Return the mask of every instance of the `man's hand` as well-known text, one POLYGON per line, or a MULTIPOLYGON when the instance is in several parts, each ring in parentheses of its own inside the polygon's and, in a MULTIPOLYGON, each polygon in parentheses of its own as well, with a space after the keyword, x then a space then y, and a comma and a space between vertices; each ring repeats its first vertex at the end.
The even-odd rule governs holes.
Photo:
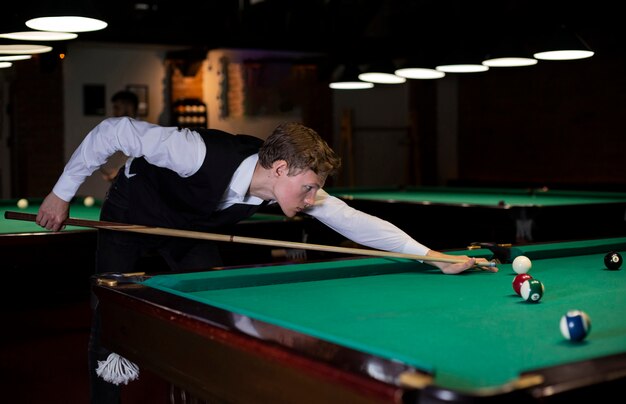
POLYGON ((477 266, 484 270, 492 272, 498 272, 498 268, 490 266, 481 266, 481 263, 487 264, 490 262, 484 258, 471 258, 467 256, 459 256, 447 255, 436 251, 430 250, 427 254, 428 256, 461 259, 465 259, 465 262, 457 263, 436 262, 432 261, 429 263, 438 267, 444 274, 458 274, 470 268, 477 266))
POLYGON ((65 227, 64 222, 69 216, 69 203, 61 199, 52 192, 46 196, 39 209, 36 219, 37 224, 49 230, 56 231, 60 231, 65 227))

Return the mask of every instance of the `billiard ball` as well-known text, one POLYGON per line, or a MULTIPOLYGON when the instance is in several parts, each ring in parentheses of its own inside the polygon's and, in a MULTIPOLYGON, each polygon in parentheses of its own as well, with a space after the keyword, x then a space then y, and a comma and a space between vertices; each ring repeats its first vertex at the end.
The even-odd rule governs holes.
POLYGON ((522 298, 526 301, 535 303, 539 301, 542 297, 544 293, 544 285, 537 279, 532 278, 524 281, 520 287, 520 294, 522 298))
POLYGON ((560 318, 560 330, 563 337, 571 341, 583 341, 589 333, 591 329, 591 323, 590 318, 584 311, 578 310, 570 310, 560 318))
POLYGON ((613 270, 619 270, 623 262, 622 256, 617 252, 609 252, 609 253, 605 255, 604 260, 605 265, 608 269, 613 270))
POLYGON ((522 273, 524 274, 518 274, 514 279, 512 283, 513 288, 517 295, 521 295, 520 289, 523 282, 527 280, 532 278, 532 276, 526 273, 522 273))
POLYGON ((26 209, 29 205, 28 200, 23 198, 21 199, 19 199, 17 203, 17 207, 21 209, 26 209))
POLYGON ((94 205, 95 201, 93 197, 91 196, 88 196, 83 199, 84 206, 88 207, 92 207, 94 205))
POLYGON ((514 272, 520 274, 529 272, 532 266, 532 264, 531 260, 527 257, 526 256, 520 255, 513 260, 512 265, 514 272))

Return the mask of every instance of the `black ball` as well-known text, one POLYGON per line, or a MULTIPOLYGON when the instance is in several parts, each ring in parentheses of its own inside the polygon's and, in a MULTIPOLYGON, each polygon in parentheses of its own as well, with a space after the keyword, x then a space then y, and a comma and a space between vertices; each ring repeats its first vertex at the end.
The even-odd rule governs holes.
POLYGON ((617 252, 609 252, 609 253, 605 255, 604 260, 605 265, 608 269, 613 270, 621 269, 620 268, 623 262, 622 256, 617 252))

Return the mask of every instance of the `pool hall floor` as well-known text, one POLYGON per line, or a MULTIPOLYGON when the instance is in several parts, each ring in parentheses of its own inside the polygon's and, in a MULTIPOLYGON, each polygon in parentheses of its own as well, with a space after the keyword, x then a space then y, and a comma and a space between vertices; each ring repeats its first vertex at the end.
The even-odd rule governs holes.
MULTIPOLYGON (((6 296, 1 298, 2 302, 1 308, 3 331, 0 337, 0 402, 6 403, 35 404, 89 404, 89 393, 87 363, 87 351, 91 314, 88 295, 61 299, 57 295, 37 302, 25 302, 13 296, 10 301, 6 296)), ((161 404, 174 403, 169 399, 170 385, 145 370, 140 369, 140 377, 123 388, 122 404, 146 403, 161 404)))

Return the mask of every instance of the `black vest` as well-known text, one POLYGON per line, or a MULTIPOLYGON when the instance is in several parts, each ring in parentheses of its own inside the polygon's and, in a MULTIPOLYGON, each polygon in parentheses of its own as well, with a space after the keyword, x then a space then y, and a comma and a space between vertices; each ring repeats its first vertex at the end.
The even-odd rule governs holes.
POLYGON ((110 195, 110 199, 126 199, 128 208, 125 217, 129 223, 144 225, 201 231, 213 231, 218 227, 234 224, 254 214, 261 205, 236 204, 222 211, 216 209, 235 171, 244 159, 257 152, 263 143, 261 139, 246 135, 233 135, 222 131, 210 129, 196 129, 206 143, 206 156, 199 170, 190 177, 184 178, 169 169, 158 167, 147 162, 143 157, 133 159, 130 168, 131 179, 119 174, 117 181, 123 182, 111 188, 110 192, 120 192, 128 195, 110 195))

